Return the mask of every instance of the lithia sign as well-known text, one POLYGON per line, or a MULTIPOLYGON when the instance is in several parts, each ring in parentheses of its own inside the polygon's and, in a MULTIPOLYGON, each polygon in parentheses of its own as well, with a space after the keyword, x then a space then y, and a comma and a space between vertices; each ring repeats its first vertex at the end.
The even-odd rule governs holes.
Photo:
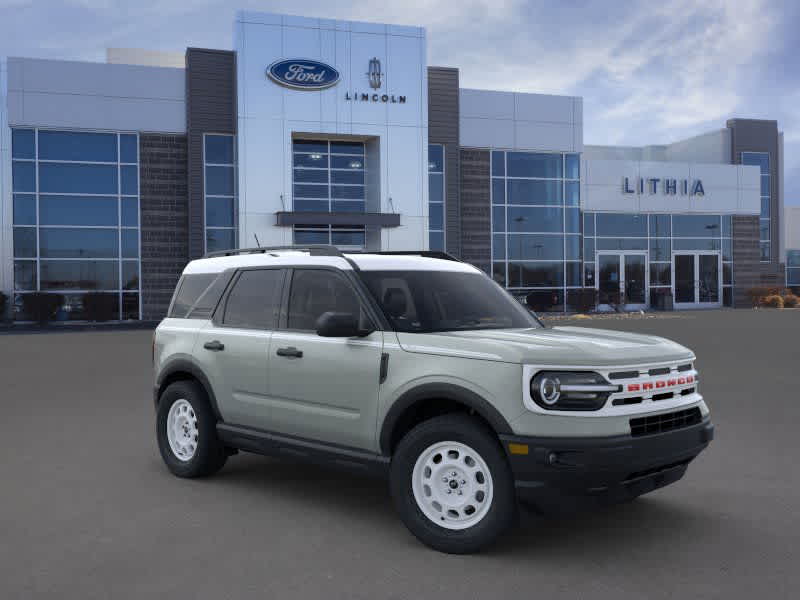
POLYGON ((651 195, 660 192, 666 195, 680 195, 703 196, 705 194, 703 185, 700 179, 691 180, 687 179, 661 178, 650 177, 648 178, 635 178, 623 177, 622 186, 622 192, 625 194, 634 194, 641 195, 645 194, 645 190, 651 195))
MULTIPOLYGON (((340 74, 338 70, 327 64, 319 61, 308 59, 282 59, 271 64, 267 69, 267 76, 274 82, 285 87, 297 90, 322 90, 335 86, 340 80, 340 74)), ((375 57, 369 61, 368 70, 365 74, 372 92, 346 91, 344 97, 345 101, 406 104, 406 96, 382 93, 376 92, 382 87, 384 75, 381 69, 381 64, 379 58, 375 57)))

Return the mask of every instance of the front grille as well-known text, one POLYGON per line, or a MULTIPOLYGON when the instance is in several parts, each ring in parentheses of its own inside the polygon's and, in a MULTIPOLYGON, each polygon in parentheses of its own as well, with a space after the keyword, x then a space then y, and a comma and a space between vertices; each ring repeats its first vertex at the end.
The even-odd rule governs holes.
POLYGON ((674 412, 630 419, 631 435, 635 437, 660 433, 681 429, 700 423, 702 419, 701 413, 699 408, 695 407, 690 409, 674 412))

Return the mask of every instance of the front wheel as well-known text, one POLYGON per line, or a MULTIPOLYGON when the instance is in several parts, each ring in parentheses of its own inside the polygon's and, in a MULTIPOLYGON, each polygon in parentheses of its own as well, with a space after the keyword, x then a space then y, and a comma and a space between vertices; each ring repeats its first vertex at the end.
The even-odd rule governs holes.
POLYGON ((517 508, 511 471, 495 435, 480 422, 465 415, 456 414, 437 417, 424 422, 412 430, 401 440, 392 459, 390 479, 392 495, 400 517, 411 532, 424 543, 439 551, 458 554, 475 552, 492 542, 510 526, 516 517, 517 508))
POLYGON ((218 471, 226 462, 227 454, 216 433, 216 420, 212 411, 205 391, 198 382, 181 380, 170 384, 164 391, 159 400, 156 423, 158 445, 162 458, 171 472, 179 477, 192 478, 210 475, 218 471))

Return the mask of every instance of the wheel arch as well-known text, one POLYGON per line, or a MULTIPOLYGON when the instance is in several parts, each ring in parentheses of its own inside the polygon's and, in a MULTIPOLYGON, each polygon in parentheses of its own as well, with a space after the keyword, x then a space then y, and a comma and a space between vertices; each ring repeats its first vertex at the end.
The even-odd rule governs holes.
POLYGON ((419 423, 432 417, 450 412, 466 412, 477 416, 498 435, 514 433, 509 424, 499 411, 481 396, 470 390, 454 384, 444 383, 431 383, 421 385, 405 392, 395 401, 382 423, 379 436, 379 446, 381 453, 388 456, 392 454, 396 445, 404 434, 419 423))
POLYGON ((167 364, 159 374, 156 383, 156 389, 154 395, 155 406, 157 407, 163 392, 169 385, 177 381, 187 380, 196 381, 203 387, 214 415, 218 421, 223 422, 213 389, 208 379, 200 368, 190 361, 183 359, 177 359, 167 364))

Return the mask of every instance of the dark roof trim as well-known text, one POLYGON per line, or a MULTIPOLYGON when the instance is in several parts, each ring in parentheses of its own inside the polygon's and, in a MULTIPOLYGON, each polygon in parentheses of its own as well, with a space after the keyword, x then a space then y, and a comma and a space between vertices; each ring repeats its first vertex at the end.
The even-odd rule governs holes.
POLYGON ((318 211, 295 211, 291 212, 276 212, 276 225, 281 226, 308 225, 361 225, 373 227, 400 227, 400 215, 395 213, 324 212, 318 211))

